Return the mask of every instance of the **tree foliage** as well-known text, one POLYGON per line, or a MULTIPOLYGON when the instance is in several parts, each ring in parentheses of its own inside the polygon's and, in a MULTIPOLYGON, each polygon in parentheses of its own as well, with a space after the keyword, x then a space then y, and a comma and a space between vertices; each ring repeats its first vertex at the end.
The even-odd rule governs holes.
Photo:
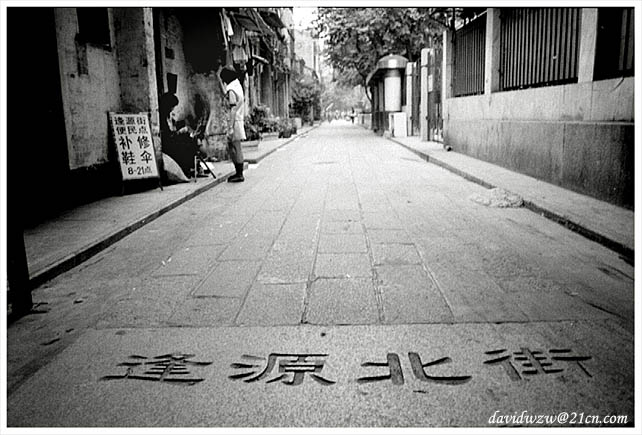
POLYGON ((406 57, 411 61, 419 60, 421 50, 440 37, 443 31, 451 25, 454 10, 447 8, 318 8, 317 28, 320 37, 324 38, 325 48, 324 52, 329 62, 338 72, 339 81, 346 85, 365 85, 365 79, 374 68, 378 59, 389 54, 398 54, 406 57))
POLYGON ((312 107, 313 116, 318 119, 320 112, 320 101, 322 90, 321 85, 317 79, 310 76, 299 74, 295 74, 293 78, 290 110, 292 115, 302 118, 303 122, 311 121, 310 116, 312 107))
POLYGON ((346 86, 336 81, 324 83, 323 104, 324 108, 331 105, 331 111, 337 110, 342 111, 348 111, 354 108, 364 109, 365 102, 367 103, 363 88, 358 86, 346 86))

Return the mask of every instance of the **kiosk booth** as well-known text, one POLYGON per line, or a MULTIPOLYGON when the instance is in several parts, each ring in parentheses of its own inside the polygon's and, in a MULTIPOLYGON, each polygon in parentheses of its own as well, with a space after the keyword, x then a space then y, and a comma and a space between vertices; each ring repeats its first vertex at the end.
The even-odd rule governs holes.
POLYGON ((405 57, 397 55, 388 55, 383 57, 377 62, 376 69, 369 74, 366 80, 366 85, 370 90, 372 101, 372 129, 382 136, 386 130, 392 135, 398 137, 405 137, 407 133, 406 113, 402 111, 404 92, 405 71, 408 61, 405 57))

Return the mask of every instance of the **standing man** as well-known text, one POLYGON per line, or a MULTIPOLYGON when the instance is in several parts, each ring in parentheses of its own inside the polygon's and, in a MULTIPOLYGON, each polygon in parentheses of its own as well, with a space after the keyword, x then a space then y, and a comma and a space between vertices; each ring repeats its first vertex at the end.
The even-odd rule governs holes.
POLYGON ((232 176, 228 178, 228 182, 244 182, 243 171, 244 158, 240 141, 246 139, 244 127, 244 118, 245 112, 243 88, 238 78, 237 72, 232 67, 224 67, 220 73, 220 77, 225 85, 226 95, 226 99, 231 109, 230 120, 227 138, 228 142, 228 152, 237 172, 232 176))

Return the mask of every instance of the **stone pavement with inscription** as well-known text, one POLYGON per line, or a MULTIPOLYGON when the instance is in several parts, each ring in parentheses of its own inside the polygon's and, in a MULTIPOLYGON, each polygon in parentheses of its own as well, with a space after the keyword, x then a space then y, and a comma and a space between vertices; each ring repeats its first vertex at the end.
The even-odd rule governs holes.
POLYGON ((490 208, 476 200, 489 190, 422 160, 405 148, 352 124, 335 122, 283 147, 247 170, 246 183, 218 185, 135 231, 95 257, 38 288, 33 295, 49 312, 25 317, 8 328, 8 426, 152 426, 156 427, 279 426, 487 426, 494 412, 501 413, 627 415, 630 426, 634 416, 634 305, 633 267, 614 252, 524 208, 490 208))

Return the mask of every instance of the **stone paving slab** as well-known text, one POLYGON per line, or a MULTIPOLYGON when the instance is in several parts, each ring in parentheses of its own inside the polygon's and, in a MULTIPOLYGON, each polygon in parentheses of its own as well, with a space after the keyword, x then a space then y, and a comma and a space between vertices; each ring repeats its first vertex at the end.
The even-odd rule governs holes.
POLYGON ((194 292, 194 296, 243 297, 252 284, 261 265, 259 261, 239 261, 220 261, 216 266, 194 292))
POLYGON ((377 229, 368 229, 368 238, 372 244, 395 243, 411 243, 411 240, 405 230, 399 230, 391 229, 393 230, 377 229))
POLYGON ((261 282, 266 283, 294 283, 307 282, 309 276, 314 262, 313 250, 310 254, 306 254, 303 249, 298 251, 274 251, 269 254, 264 263, 257 279, 261 282))
POLYGON ((362 226, 359 222, 345 221, 324 221, 321 228, 321 232, 325 234, 363 234, 363 230, 362 226))
POLYGON ((163 261, 153 274, 153 276, 186 275, 194 275, 208 271, 214 264, 217 256, 222 252, 225 247, 224 245, 207 245, 203 246, 189 246, 181 249, 163 261))
POLYGON ((364 253, 344 253, 326 254, 318 253, 314 271, 315 276, 324 278, 361 277, 368 277, 372 276, 372 271, 368 254, 364 253))
POLYGON ((516 415, 522 413, 556 415, 562 412, 590 415, 626 415, 630 426, 633 422, 633 337, 613 322, 576 322, 488 324, 376 326, 231 327, 89 330, 8 397, 7 415, 9 427, 294 427, 378 426, 393 427, 487 426, 494 413, 516 415), (154 364, 165 354, 166 365, 154 364))
POLYGON ((311 285, 306 317, 306 321, 313 324, 370 324, 378 322, 378 312, 376 300, 376 295, 372 280, 368 278, 358 278, 354 279, 317 279, 311 285))
POLYGON ((425 322, 436 323, 453 321, 453 315, 447 302, 432 278, 428 274, 421 265, 386 265, 376 267, 376 283, 380 289, 385 323, 395 324, 425 322))
POLYGON ((304 301, 306 290, 306 283, 284 284, 268 284, 257 282, 251 289, 237 318, 237 324, 242 325, 296 325, 300 324, 304 309, 304 301))
POLYGON ((367 252, 366 240, 364 236, 360 234, 320 234, 318 250, 322 253, 350 253, 367 252))
POLYGON ((374 244, 372 247, 374 263, 375 265, 396 264, 421 264, 421 259, 417 251, 416 247, 412 244, 384 243, 386 244, 374 244))

